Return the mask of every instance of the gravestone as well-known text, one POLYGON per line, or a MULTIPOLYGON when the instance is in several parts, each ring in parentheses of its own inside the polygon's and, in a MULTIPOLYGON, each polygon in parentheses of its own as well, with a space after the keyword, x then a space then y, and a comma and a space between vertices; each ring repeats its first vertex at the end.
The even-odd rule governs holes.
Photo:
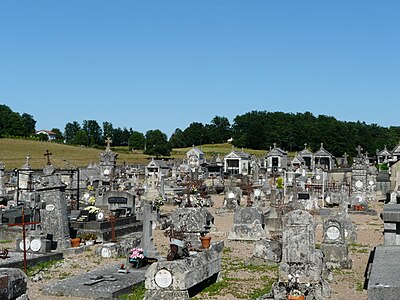
POLYGON ((25 294, 27 290, 27 277, 22 270, 15 268, 0 268, 0 299, 8 300, 9 299, 16 299, 25 295, 25 299, 29 299, 25 294))
POLYGON ((348 249, 348 245, 345 234, 345 223, 339 214, 338 216, 330 218, 325 219, 323 225, 323 241, 321 245, 321 250, 324 255, 324 262, 328 268, 336 268, 351 269, 352 265, 352 261, 348 257, 349 253, 348 249))
POLYGON ((252 261, 254 258, 264 260, 262 261, 277 263, 281 261, 282 253, 282 244, 280 240, 265 238, 255 242, 252 257, 252 261))
POLYGON ((394 204, 390 203, 385 205, 382 214, 382 218, 384 222, 384 244, 390 246, 396 245, 399 246, 400 244, 400 204, 394 204))
POLYGON ((312 215, 305 211, 301 210, 295 210, 288 213, 284 218, 283 225, 282 248, 282 261, 279 268, 279 282, 273 286, 274 295, 274 299, 286 299, 287 293, 291 288, 292 279, 296 278, 296 285, 306 292, 311 299, 322 299, 330 294, 330 290, 322 276, 324 266, 322 258, 323 256, 321 251, 315 248, 315 225, 312 215))
POLYGON ((0 196, 7 194, 5 192, 4 172, 5 168, 4 163, 0 161, 0 196))
POLYGON ((241 195, 242 197, 242 192, 239 188, 235 187, 229 187, 225 193, 225 196, 222 207, 227 210, 234 210, 240 205, 241 195))
POLYGON ((259 208, 255 207, 237 207, 234 214, 233 222, 233 226, 228 235, 228 240, 239 240, 256 241, 266 237, 266 232, 264 228, 264 223, 265 223, 263 211, 259 208))
POLYGON ((183 232, 187 240, 190 241, 193 247, 200 247, 200 242, 199 238, 201 234, 209 232, 211 227, 214 222, 214 218, 211 214, 206 208, 202 207, 187 207, 185 208, 178 208, 173 212, 171 216, 172 222, 171 222, 174 226, 174 230, 179 232, 183 232))
POLYGON ((138 215, 138 219, 142 221, 143 225, 142 238, 140 246, 144 249, 146 257, 155 258, 159 256, 159 253, 155 247, 152 234, 152 230, 155 229, 156 223, 159 217, 158 213, 153 210, 152 206, 148 203, 143 202, 144 205, 141 207, 141 211, 138 215))
POLYGON ((45 235, 49 234, 52 235, 53 239, 57 244, 57 249, 65 249, 70 247, 70 238, 68 218, 67 203, 65 196, 65 189, 66 185, 61 181, 61 177, 57 174, 54 173, 54 168, 52 165, 48 165, 43 169, 44 176, 41 177, 41 181, 36 190, 38 193, 42 205, 39 211, 40 216, 41 228, 45 235))

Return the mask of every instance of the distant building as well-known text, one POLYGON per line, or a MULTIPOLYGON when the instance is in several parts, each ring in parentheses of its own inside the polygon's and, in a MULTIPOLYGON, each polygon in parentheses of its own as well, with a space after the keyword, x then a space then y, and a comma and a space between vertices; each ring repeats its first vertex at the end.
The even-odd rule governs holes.
POLYGON ((39 130, 35 132, 37 134, 35 135, 43 134, 47 135, 49 141, 51 141, 56 140, 56 136, 57 134, 51 131, 47 130, 39 130))

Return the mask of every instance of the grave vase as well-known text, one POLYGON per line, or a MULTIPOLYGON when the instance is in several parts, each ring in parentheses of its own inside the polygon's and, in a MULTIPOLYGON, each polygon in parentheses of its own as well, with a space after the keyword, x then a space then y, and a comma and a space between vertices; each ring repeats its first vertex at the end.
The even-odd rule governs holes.
POLYGON ((143 263, 143 259, 137 258, 129 258, 129 262, 131 263, 133 268, 137 268, 137 269, 143 266, 144 265, 143 263))
POLYGON ((80 243, 80 238, 78 237, 76 238, 72 238, 70 239, 71 243, 71 247, 79 247, 80 243))
POLYGON ((210 246, 211 240, 211 236, 201 236, 200 239, 201 240, 202 248, 204 248, 208 249, 210 246))

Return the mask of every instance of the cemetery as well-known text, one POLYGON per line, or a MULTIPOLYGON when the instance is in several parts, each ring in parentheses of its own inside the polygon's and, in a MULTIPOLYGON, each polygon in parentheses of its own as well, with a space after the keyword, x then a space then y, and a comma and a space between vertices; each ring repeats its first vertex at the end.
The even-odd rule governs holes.
MULTIPOLYGON (((207 157, 200 148, 194 146, 187 153, 186 159, 166 161, 151 158, 147 165, 130 165, 118 162, 118 153, 111 149, 112 140, 107 139, 104 151, 85 168, 64 169, 52 164, 52 157, 58 155, 47 150, 43 154, 45 161, 42 169, 32 169, 29 154, 20 169, 10 170, 0 162, 1 236, 0 253, 1 299, 112 299, 131 294, 130 299, 317 299, 396 299, 400 292, 398 255, 400 251, 400 184, 397 170, 383 174, 374 167, 373 159, 360 146, 350 164, 345 153, 340 159, 329 153, 323 143, 315 153, 308 148, 292 155, 274 144, 262 158, 234 149, 223 158, 219 156, 207 157), (138 290, 141 296, 134 296, 138 290)), ((377 153, 376 160, 382 162, 384 152, 377 153)))

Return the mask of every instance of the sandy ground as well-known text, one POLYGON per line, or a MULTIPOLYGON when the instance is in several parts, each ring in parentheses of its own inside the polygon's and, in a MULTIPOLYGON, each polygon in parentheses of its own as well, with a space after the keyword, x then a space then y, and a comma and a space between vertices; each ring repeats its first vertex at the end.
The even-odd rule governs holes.
MULTIPOLYGON (((333 282, 329 283, 332 289, 332 300, 367 299, 367 291, 363 290, 364 274, 370 252, 375 246, 383 243, 383 223, 379 216, 384 205, 380 202, 370 203, 370 208, 375 209, 378 214, 374 216, 368 215, 350 215, 358 230, 358 242, 350 246, 350 258, 354 262, 351 270, 335 270, 333 282)), ((223 269, 226 276, 237 277, 237 292, 233 286, 226 291, 215 295, 204 293, 197 295, 195 299, 213 299, 217 300, 228 299, 243 299, 243 296, 234 296, 247 291, 250 292, 257 287, 270 276, 274 277, 274 272, 261 270, 247 270, 243 268, 236 267, 251 257, 254 246, 251 242, 226 241, 233 222, 233 212, 220 215, 215 211, 222 206, 223 195, 213 196, 214 206, 208 209, 215 217, 214 224, 217 231, 210 234, 214 240, 224 240, 227 250, 223 256, 223 269), (224 267, 224 263, 230 265, 224 267)), ((28 287, 28 295, 31 300, 47 299, 51 300, 62 299, 77 300, 81 298, 61 297, 51 297, 42 295, 40 290, 43 285, 54 280, 58 280, 78 274, 113 263, 123 263, 124 259, 103 259, 95 254, 95 246, 90 250, 78 255, 67 255, 64 261, 43 272, 43 279, 37 282, 29 280, 28 287)), ((169 245, 168 238, 164 237, 162 230, 155 230, 153 235, 155 243, 161 255, 166 256, 169 245)), ((317 242, 322 241, 322 227, 320 217, 316 215, 315 219, 318 225, 316 231, 317 242)), ((170 211, 175 208, 171 206, 163 206, 162 211, 170 211)))

